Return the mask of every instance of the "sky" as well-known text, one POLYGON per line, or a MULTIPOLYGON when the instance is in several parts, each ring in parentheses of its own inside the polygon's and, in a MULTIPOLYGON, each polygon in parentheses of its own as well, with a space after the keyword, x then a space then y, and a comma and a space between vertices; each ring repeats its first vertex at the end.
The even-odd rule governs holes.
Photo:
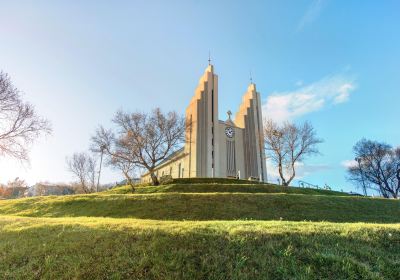
MULTIPOLYGON (((298 165, 299 174, 294 184, 301 180, 321 186, 327 184, 337 190, 354 191, 355 187, 346 180, 346 168, 354 157, 351 147, 362 138, 383 141, 395 146, 400 145, 399 115, 400 93, 400 1, 341 1, 319 0, 278 1, 0 1, 0 70, 9 74, 15 86, 25 93, 23 98, 35 105, 37 112, 52 121, 53 135, 41 138, 31 147, 30 164, 22 164, 8 158, 0 158, 0 182, 6 182, 17 177, 24 178, 30 185, 40 181, 71 182, 73 178, 66 168, 66 157, 89 148, 91 136, 99 125, 109 126, 116 110, 147 111, 159 106, 165 111, 175 110, 182 115, 193 94, 199 79, 207 65, 209 52, 219 80, 219 119, 225 119, 227 110, 236 111, 249 83, 250 71, 262 99, 264 116, 279 122, 290 121, 298 123, 309 121, 324 141, 319 147, 321 154, 308 159, 298 165)), ((106 169, 101 178, 102 183, 117 182, 123 177, 116 172, 106 169)), ((269 172, 271 182, 276 180, 273 168, 269 172)))

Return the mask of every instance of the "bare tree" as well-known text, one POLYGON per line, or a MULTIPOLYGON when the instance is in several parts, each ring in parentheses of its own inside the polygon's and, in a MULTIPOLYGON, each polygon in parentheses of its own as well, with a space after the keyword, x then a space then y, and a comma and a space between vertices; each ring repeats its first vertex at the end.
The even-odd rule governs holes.
POLYGON ((105 153, 106 157, 106 164, 114 169, 121 171, 127 182, 130 186, 133 192, 135 191, 135 187, 132 178, 133 174, 138 167, 138 165, 136 162, 136 157, 131 151, 131 147, 128 146, 116 139, 114 133, 110 130, 106 130, 101 126, 96 132, 95 136, 92 137, 92 145, 91 150, 96 153, 105 153))
POLYGON ((353 165, 348 168, 349 179, 362 188, 368 188, 379 192, 383 197, 387 198, 391 197, 398 198, 400 190, 400 148, 395 149, 391 146, 385 143, 363 139, 362 138, 353 148, 356 157, 357 164, 353 165))
POLYGON ((0 156, 9 156, 24 161, 28 161, 28 152, 30 144, 38 137, 43 134, 47 134, 51 133, 51 127, 48 121, 42 118, 36 114, 34 107, 30 104, 22 101, 20 91, 12 84, 10 79, 7 74, 0 72, 0 156))
POLYGON ((68 170, 75 175, 79 182, 82 188, 85 193, 90 193, 94 191, 96 186, 96 160, 87 153, 74 153, 71 158, 67 158, 66 163, 67 161, 68 170))
POLYGON ((316 132, 310 123, 306 122, 301 125, 295 125, 297 124, 287 122, 280 126, 272 120, 266 120, 264 126, 264 138, 265 148, 270 158, 276 165, 283 185, 288 186, 295 177, 296 175, 296 163, 301 162, 308 156, 319 153, 317 146, 318 144, 323 142, 322 140, 316 137, 316 132))
POLYGON ((148 114, 137 112, 133 113, 129 113, 118 111, 113 120, 116 127, 115 132, 111 130, 107 130, 101 127, 97 130, 95 136, 92 137, 93 147, 105 147, 105 152, 114 159, 114 162, 121 166, 122 162, 125 167, 136 168, 142 168, 148 171, 151 176, 153 185, 159 185, 158 179, 154 172, 155 167, 172 153, 177 150, 184 141, 185 123, 184 118, 179 116, 176 112, 171 112, 164 114, 158 107, 148 114))
POLYGON ((123 159, 120 157, 111 156, 108 165, 112 166, 113 168, 118 170, 121 171, 125 178, 127 183, 131 188, 132 193, 135 192, 135 185, 133 181, 133 174, 137 166, 131 161, 123 159))

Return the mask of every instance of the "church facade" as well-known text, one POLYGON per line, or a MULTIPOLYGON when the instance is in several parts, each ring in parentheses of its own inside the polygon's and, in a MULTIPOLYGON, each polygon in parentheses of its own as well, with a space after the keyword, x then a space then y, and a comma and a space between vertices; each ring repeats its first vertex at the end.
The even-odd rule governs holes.
MULTIPOLYGON (((209 64, 201 78, 185 114, 186 122, 185 143, 184 147, 174 153, 156 167, 155 174, 159 178, 165 175, 170 175, 174 178, 208 177, 249 179, 263 181, 267 181, 266 162, 263 141, 263 130, 261 100, 254 83, 250 83, 243 97, 242 102, 234 118, 231 120, 231 111, 228 112, 228 119, 224 121, 218 119, 218 77, 214 72, 214 66, 209 64)), ((151 182, 150 173, 142 175, 142 182, 151 182)))

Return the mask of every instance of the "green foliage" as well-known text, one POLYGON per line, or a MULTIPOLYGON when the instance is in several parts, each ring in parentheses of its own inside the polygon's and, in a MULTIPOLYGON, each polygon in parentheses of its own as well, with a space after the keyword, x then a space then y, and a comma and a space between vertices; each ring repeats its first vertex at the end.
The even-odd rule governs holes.
POLYGON ((205 182, 191 180, 189 185, 182 179, 163 186, 138 186, 134 195, 127 186, 96 194, 40 197, 0 201, 0 279, 400 279, 400 201, 349 196, 339 192, 286 187, 227 180, 205 182))
POLYGON ((168 184, 173 182, 173 179, 171 175, 165 175, 160 178, 160 183, 161 185, 168 184))

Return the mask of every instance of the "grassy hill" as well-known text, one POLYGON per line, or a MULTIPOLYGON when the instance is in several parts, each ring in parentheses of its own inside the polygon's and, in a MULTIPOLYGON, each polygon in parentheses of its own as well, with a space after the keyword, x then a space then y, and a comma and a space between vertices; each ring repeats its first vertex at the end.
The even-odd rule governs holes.
POLYGON ((133 195, 129 187, 122 187, 98 194, 84 195, 40 197, 0 201, 0 279, 217 279, 400 279, 400 201, 350 196, 339 192, 309 189, 292 188, 229 180, 176 180, 171 184, 155 187, 139 187, 133 195))

